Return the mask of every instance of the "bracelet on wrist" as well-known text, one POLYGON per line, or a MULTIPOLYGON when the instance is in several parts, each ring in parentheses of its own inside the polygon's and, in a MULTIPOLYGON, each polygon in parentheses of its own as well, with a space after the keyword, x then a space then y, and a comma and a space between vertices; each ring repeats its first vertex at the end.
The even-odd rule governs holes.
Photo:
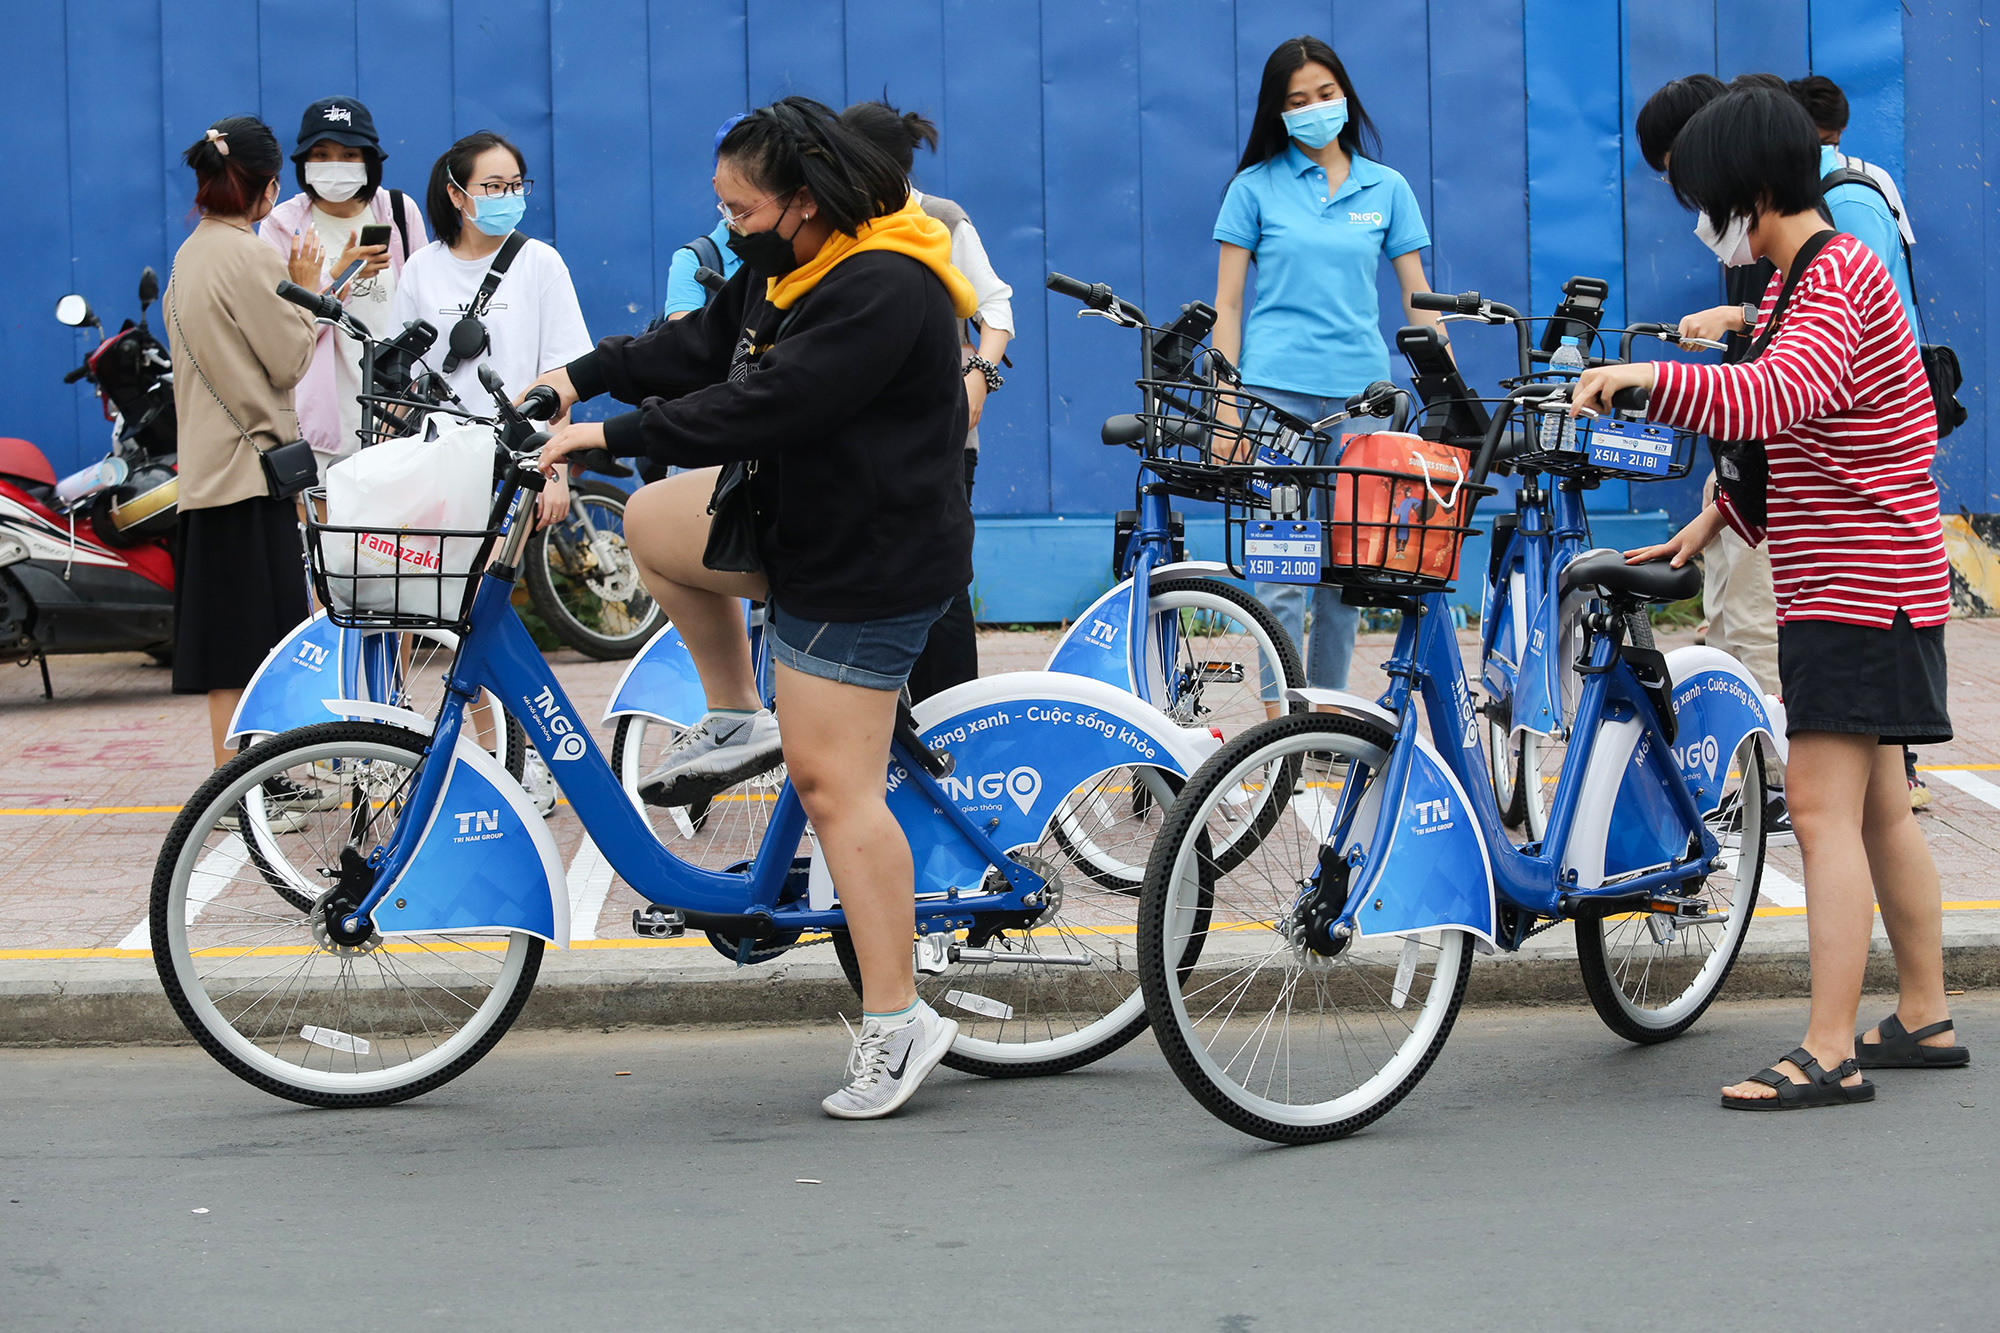
POLYGON ((996 391, 1004 385, 1005 381, 998 368, 994 363, 977 354, 973 354, 966 358, 965 369, 967 373, 977 370, 985 381, 988 392, 996 391))

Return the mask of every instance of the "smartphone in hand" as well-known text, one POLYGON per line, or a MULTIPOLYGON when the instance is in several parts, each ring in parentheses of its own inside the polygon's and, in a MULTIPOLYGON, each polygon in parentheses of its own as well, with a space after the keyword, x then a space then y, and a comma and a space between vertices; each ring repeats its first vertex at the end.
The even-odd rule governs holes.
POLYGON ((388 246, 393 229, 390 224, 369 224, 362 227, 359 234, 359 244, 364 247, 375 246, 388 246))

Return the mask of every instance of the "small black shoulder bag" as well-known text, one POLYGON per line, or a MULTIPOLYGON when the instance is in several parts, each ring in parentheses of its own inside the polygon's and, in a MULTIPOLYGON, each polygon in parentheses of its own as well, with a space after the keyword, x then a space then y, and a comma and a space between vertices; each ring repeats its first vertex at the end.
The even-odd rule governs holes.
MULTIPOLYGON (((702 561, 706 568, 719 572, 763 572, 764 566, 757 545, 757 527, 752 482, 758 468, 757 460, 737 460, 722 466, 707 509, 712 519, 702 561)), ((795 304, 778 324, 768 343, 758 346, 755 328, 745 327, 733 351, 727 380, 737 384, 749 378, 758 358, 785 334, 801 308, 795 304)))
MULTIPOLYGON (((1761 527, 1767 522, 1768 458, 1763 440, 1718 440, 1711 437, 1709 444, 1719 489, 1727 493, 1738 515, 1750 526, 1761 527)), ((1739 364, 1747 364, 1763 354, 1778 330, 1796 286, 1824 245, 1839 233, 1827 229, 1808 239, 1798 250, 1769 319, 1739 364)))

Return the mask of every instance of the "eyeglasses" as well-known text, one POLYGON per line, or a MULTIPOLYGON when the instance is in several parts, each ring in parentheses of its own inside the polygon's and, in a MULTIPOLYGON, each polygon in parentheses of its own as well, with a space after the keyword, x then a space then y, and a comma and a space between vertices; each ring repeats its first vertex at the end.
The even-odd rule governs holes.
POLYGON ((734 213, 727 204, 719 202, 716 207, 727 228, 738 232, 742 232, 741 222, 760 208, 790 192, 780 192, 764 198, 751 205, 740 213, 734 213))
POLYGON ((516 195, 527 195, 532 193, 534 183, 532 179, 525 179, 518 182, 475 182, 469 188, 469 193, 476 193, 485 197, 494 198, 516 195))

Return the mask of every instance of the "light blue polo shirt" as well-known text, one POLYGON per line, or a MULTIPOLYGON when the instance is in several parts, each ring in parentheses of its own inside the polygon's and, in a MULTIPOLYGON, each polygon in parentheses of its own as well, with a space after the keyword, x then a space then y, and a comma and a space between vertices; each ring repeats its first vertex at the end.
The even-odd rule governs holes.
MULTIPOLYGON (((683 245, 675 250, 670 263, 664 313, 701 310, 706 305, 706 292, 695 278, 695 272, 700 265, 693 251, 683 245)), ((721 274, 726 280, 733 275, 742 262, 727 244, 729 233, 726 223, 719 222, 709 235, 720 251, 722 264, 721 274)))
MULTIPOLYGON (((1913 336, 1917 335, 1918 324, 1908 263, 1902 247, 1900 230, 1884 194, 1861 184, 1843 184, 1826 191, 1824 198, 1836 228, 1855 237, 1875 253, 1889 271, 1902 302, 1913 336)), ((1843 164, 1840 154, 1833 146, 1823 146, 1820 161, 1822 177, 1840 169, 1843 164)))
POLYGON ((1229 186, 1214 231, 1214 239, 1250 249, 1257 263, 1255 303, 1244 324, 1240 370, 1245 383, 1328 397, 1351 395, 1389 376, 1388 348, 1380 333, 1376 275, 1381 262, 1431 245, 1413 190, 1399 172, 1357 155, 1351 158, 1349 176, 1329 199, 1325 171, 1289 141, 1284 153, 1238 174, 1229 186))

